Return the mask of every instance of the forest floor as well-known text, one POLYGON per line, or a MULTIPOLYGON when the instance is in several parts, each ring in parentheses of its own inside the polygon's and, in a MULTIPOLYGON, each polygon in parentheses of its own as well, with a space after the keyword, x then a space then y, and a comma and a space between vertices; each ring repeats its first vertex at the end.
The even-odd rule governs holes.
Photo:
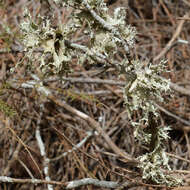
MULTIPOLYGON (((36 80, 35 76, 40 74, 38 68, 33 75, 28 73, 27 67, 22 65, 25 60, 21 44, 20 24, 23 19, 23 11, 27 6, 34 20, 39 14, 51 17, 49 1, 5 0, 0 6, 0 127, 0 176, 6 176, 19 180, 14 183, 0 183, 0 190, 18 190, 31 189, 40 190, 47 189, 47 184, 43 181, 37 185, 31 183, 29 179, 35 178, 44 180, 44 157, 49 158, 49 173, 54 189, 58 190, 63 188, 60 184, 66 185, 69 181, 86 178, 118 182, 128 182, 127 190, 139 190, 168 189, 163 185, 158 185, 143 181, 139 169, 114 152, 113 143, 133 159, 148 151, 148 147, 137 141, 133 135, 134 129, 130 124, 125 108, 121 89, 124 79, 118 75, 114 68, 108 68, 105 72, 100 65, 85 65, 81 66, 73 62, 73 72, 67 75, 64 82, 55 77, 43 81, 44 85, 53 92, 53 96, 48 98, 39 94, 35 88, 23 88, 22 84, 32 80, 36 80), (37 132, 40 132, 45 148, 46 156, 41 154, 37 140, 37 132), (102 134, 93 132, 100 127, 111 140, 109 144, 102 134), (11 73, 11 69, 19 64, 15 71, 11 73), (92 129, 92 125, 97 126, 92 129)), ((136 44, 132 52, 132 56, 141 60, 149 61, 155 64, 163 59, 167 59, 167 67, 170 72, 164 73, 163 77, 171 80, 171 89, 170 94, 164 95, 164 103, 159 103, 158 109, 160 110, 162 126, 169 126, 173 129, 169 132, 170 139, 165 143, 166 152, 170 159, 169 164, 172 170, 170 175, 183 179, 183 186, 172 188, 176 190, 190 189, 190 141, 189 137, 190 125, 190 2, 186 0, 129 0, 129 6, 126 1, 118 0, 109 6, 111 15, 114 8, 120 6, 127 6, 127 23, 137 28, 136 44)), ((71 12, 55 9, 55 15, 61 15, 61 22, 66 22, 71 12)), ((103 189, 105 188, 88 185, 76 189, 103 189)), ((54 24, 60 21, 54 17, 54 24)), ((118 60, 122 59, 118 54, 118 60)))

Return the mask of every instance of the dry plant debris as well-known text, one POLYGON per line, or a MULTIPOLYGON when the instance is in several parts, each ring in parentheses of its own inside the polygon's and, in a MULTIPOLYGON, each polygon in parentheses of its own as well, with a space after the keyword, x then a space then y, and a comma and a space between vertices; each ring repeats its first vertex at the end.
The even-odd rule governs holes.
MULTIPOLYGON (((163 185, 156 185, 152 183, 145 183, 141 178, 141 174, 136 166, 138 162, 135 158, 148 151, 148 147, 144 146, 135 140, 133 135, 134 129, 131 125, 124 106, 121 88, 124 84, 124 78, 118 78, 118 73, 114 67, 103 68, 101 64, 79 66, 74 59, 72 63, 73 72, 69 74, 61 83, 57 77, 48 78, 42 82, 38 76, 42 73, 38 70, 33 75, 29 75, 26 68, 18 67, 13 74, 9 71, 21 61, 27 61, 24 56, 24 50, 20 42, 19 25, 23 19, 23 13, 24 7, 28 7, 34 19, 40 14, 50 17, 55 24, 67 22, 72 12, 57 8, 51 1, 41 1, 35 0, 31 1, 23 0, 7 0, 0 4, 0 13, 1 17, 0 26, 0 110, 0 142, 1 146, 0 155, 0 175, 8 178, 0 177, 1 181, 13 180, 14 183, 0 183, 0 189, 47 189, 47 183, 49 189, 74 188, 75 183, 84 184, 77 189, 108 189, 112 187, 116 189, 168 189, 163 185), (46 97, 41 92, 49 93, 48 89, 54 92, 53 96, 46 97), (45 152, 40 152, 39 146, 43 141, 45 152), (30 87, 36 84, 41 90, 40 94, 35 88, 30 87), (92 185, 100 182, 106 185, 100 187, 92 185), (56 17, 52 18, 51 5, 56 17), (85 181, 75 181, 83 178, 85 181), (115 183, 109 185, 108 181, 115 183), (49 182, 47 177, 52 178, 49 182)), ((184 187, 176 187, 172 189, 188 189, 190 180, 190 148, 189 135, 190 123, 189 119, 190 113, 190 87, 189 83, 190 77, 190 53, 189 49, 190 41, 189 34, 190 30, 189 3, 185 0, 174 1, 164 0, 147 1, 129 0, 128 5, 126 1, 118 0, 113 2, 107 1, 112 11, 117 6, 124 6, 128 7, 128 23, 137 28, 137 41, 132 55, 141 60, 150 60, 154 63, 158 63, 159 59, 167 58, 167 65, 170 72, 166 73, 163 77, 171 79, 170 85, 173 90, 171 96, 167 95, 162 105, 157 105, 162 116, 160 121, 162 125, 169 125, 172 129, 169 133, 170 139, 166 142, 167 154, 170 158, 170 167, 174 170, 170 173, 184 181, 184 187)), ((81 40, 81 43, 85 43, 87 39, 80 38, 83 31, 79 31, 74 35, 74 40, 81 40)), ((118 60, 122 60, 122 53, 116 55, 118 60)), ((40 55, 40 50, 36 50, 36 56, 40 55)), ((142 113, 136 111, 137 116, 142 113)))

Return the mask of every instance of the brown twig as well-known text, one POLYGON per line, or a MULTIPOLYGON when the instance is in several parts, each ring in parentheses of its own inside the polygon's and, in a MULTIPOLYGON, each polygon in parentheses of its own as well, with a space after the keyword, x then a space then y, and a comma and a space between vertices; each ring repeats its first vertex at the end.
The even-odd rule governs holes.
POLYGON ((48 98, 52 100, 55 103, 60 106, 65 108, 68 111, 75 115, 76 115, 81 118, 88 122, 90 127, 97 131, 105 140, 106 142, 115 153, 124 158, 128 161, 130 162, 128 163, 133 163, 135 165, 139 162, 129 156, 131 155, 129 155, 121 150, 120 148, 115 145, 115 144, 111 139, 104 131, 100 126, 99 123, 92 118, 80 111, 76 109, 69 105, 65 102, 54 98, 54 96, 49 95, 48 98))
POLYGON ((174 83, 170 82, 170 87, 174 90, 182 94, 190 96, 190 90, 184 88, 174 83))
POLYGON ((188 121, 184 119, 183 119, 176 115, 170 112, 161 106, 159 106, 159 105, 155 103, 155 104, 157 107, 158 108, 165 113, 170 116, 181 122, 186 125, 190 126, 190 121, 188 121))
POLYGON ((181 19, 176 30, 173 35, 171 39, 167 44, 163 50, 153 59, 154 62, 163 57, 169 50, 172 46, 172 45, 180 34, 184 23, 185 23, 185 21, 184 19, 188 18, 189 18, 189 14, 187 13, 182 17, 184 18, 182 21, 181 19))

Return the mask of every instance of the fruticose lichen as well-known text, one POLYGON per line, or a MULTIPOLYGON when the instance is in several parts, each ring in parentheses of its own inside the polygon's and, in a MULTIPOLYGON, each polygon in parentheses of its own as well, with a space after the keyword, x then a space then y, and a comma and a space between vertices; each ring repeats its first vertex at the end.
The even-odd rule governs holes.
POLYGON ((38 22, 34 22, 29 12, 25 11, 25 20, 21 25, 21 30, 23 34, 23 44, 25 45, 30 64, 34 62, 39 62, 39 67, 44 75, 55 74, 60 76, 72 71, 71 65, 74 57, 81 64, 85 63, 92 64, 99 62, 106 66, 110 66, 114 67, 119 71, 120 75, 124 75, 126 79, 126 84, 123 90, 124 101, 128 115, 135 130, 135 137, 143 143, 149 144, 153 143, 152 150, 148 153, 138 158, 140 162, 139 166, 142 170, 143 175, 142 178, 147 181, 151 180, 156 183, 170 185, 177 185, 180 181, 167 175, 162 172, 162 168, 170 169, 168 163, 168 159, 165 152, 163 143, 162 142, 168 138, 167 132, 168 128, 166 127, 153 126, 150 121, 151 118, 159 121, 159 113, 154 103, 156 101, 163 102, 162 93, 169 91, 169 81, 161 77, 160 74, 166 71, 165 62, 160 62, 160 64, 152 64, 147 61, 134 60, 130 56, 130 52, 135 43, 136 28, 126 24, 126 8, 116 8, 112 17, 108 13, 108 9, 103 0, 53 0, 57 5, 73 11, 66 23, 61 24, 56 27, 52 27, 49 19, 39 16, 37 17, 38 22), (78 43, 73 34, 80 30, 83 31, 81 39, 88 39, 88 43, 78 43), (123 50, 123 60, 119 63, 114 57, 121 49, 123 50), (133 122, 133 113, 140 110, 139 118, 133 122), (40 56, 33 56, 36 49, 40 51, 40 56))

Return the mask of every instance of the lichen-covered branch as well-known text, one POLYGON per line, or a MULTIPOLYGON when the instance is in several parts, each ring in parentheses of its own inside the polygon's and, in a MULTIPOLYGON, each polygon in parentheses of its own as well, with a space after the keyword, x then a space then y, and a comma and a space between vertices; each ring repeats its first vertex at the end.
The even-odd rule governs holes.
MULTIPOLYGON (((65 74, 72 71, 71 65, 73 62, 73 57, 80 64, 86 63, 93 64, 99 62, 108 67, 113 65, 120 74, 124 76, 126 80, 123 90, 123 94, 125 106, 132 125, 134 126, 134 136, 143 144, 147 144, 150 148, 148 153, 139 157, 138 160, 140 161, 138 167, 141 168, 143 174, 142 179, 160 184, 165 184, 169 186, 176 185, 180 183, 177 179, 171 177, 163 173, 161 169, 164 168, 170 169, 168 163, 168 159, 166 156, 163 142, 168 138, 167 132, 170 128, 159 125, 160 115, 154 102, 163 102, 162 94, 169 92, 169 80, 164 79, 160 76, 162 72, 166 72, 167 70, 165 65, 166 61, 163 61, 158 64, 154 64, 136 59, 131 58, 130 53, 135 44, 136 28, 126 24, 126 9, 120 7, 115 9, 113 17, 108 14, 108 9, 103 0, 55 0, 53 1, 63 7, 72 9, 72 15, 66 24, 60 24, 56 27, 52 27, 50 20, 43 18, 39 16, 38 21, 34 22, 28 11, 25 12, 25 20, 21 25, 21 30, 23 34, 23 43, 26 48, 30 66, 30 72, 36 69, 32 63, 39 62, 39 67, 44 75, 57 75, 64 78, 65 74), (78 30, 83 30, 83 34, 88 41, 88 43, 73 42, 73 38, 78 30), (119 63, 115 60, 115 56, 121 48, 123 51, 123 60, 119 63), (40 56, 33 56, 35 48, 42 48, 43 52, 40 52, 40 56), (134 119, 134 114, 138 111, 138 118, 134 119)), ((99 133, 103 135, 105 140, 112 148, 114 152, 130 161, 130 158, 118 148, 104 132, 97 122, 93 120, 85 114, 73 108, 65 103, 61 103, 53 98, 49 92, 44 88, 42 83, 38 81, 28 81, 27 86, 36 86, 39 92, 45 92, 47 97, 51 98, 56 103, 63 104, 64 108, 79 116, 91 124, 99 133)))

